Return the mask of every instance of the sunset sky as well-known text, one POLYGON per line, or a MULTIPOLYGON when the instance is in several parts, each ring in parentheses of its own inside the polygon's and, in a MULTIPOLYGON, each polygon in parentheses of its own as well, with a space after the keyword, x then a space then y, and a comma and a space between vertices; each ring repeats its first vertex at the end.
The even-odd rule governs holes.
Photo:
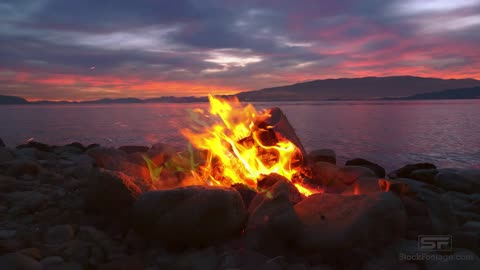
POLYGON ((289 1, 275 0, 263 1, 235 0, 209 1, 99 0, 1 0, 0 5, 0 94, 21 96, 33 100, 43 99, 58 100, 85 100, 109 97, 136 97, 143 98, 170 95, 180 96, 231 93, 324 78, 407 75, 448 78, 480 78, 480 0, 369 0, 361 1, 315 0, 289 1))

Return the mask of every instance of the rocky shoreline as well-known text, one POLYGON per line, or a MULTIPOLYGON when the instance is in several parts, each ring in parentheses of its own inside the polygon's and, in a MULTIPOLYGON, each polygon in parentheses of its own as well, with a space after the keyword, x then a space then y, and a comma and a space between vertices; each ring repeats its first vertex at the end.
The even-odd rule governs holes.
POLYGON ((0 139, 0 269, 149 269, 453 269, 480 269, 480 170, 441 169, 427 163, 407 165, 387 174, 381 166, 362 159, 349 160, 344 166, 336 164, 335 152, 327 149, 313 151, 308 155, 316 176, 312 181, 325 187, 325 193, 305 197, 288 181, 279 176, 266 176, 261 183, 263 192, 257 192, 240 185, 229 188, 215 188, 207 186, 180 187, 186 172, 166 169, 158 172, 159 181, 152 181, 151 171, 145 165, 145 157, 165 165, 183 151, 164 144, 149 146, 125 146, 117 149, 77 143, 61 146, 55 146, 32 142, 12 148, 6 147, 0 139), (453 247, 451 251, 429 252, 419 251, 418 235, 453 235, 453 247), (442 256, 443 260, 417 259, 421 256, 442 256), (179 188, 165 190, 166 186, 179 188))

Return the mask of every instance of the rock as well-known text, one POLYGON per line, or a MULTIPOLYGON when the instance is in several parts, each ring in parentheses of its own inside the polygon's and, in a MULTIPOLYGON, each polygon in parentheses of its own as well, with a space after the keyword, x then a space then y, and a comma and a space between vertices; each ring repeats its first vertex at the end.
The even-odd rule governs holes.
POLYGON ((17 231, 15 230, 0 230, 0 239, 7 239, 15 237, 17 231))
MULTIPOLYGON (((94 248, 95 247, 99 247, 109 254, 114 252, 119 251, 119 246, 113 242, 113 241, 105 232, 101 231, 96 228, 92 226, 80 226, 77 235, 76 239, 86 242, 95 244, 94 248)), ((97 254, 97 257, 103 257, 103 254, 97 254)), ((123 251, 122 248, 120 248, 120 251, 123 251)), ((101 260, 103 258, 96 258, 101 260)))
MULTIPOLYGON (((144 270, 145 268, 145 264, 143 260, 138 256, 129 256, 104 264, 98 265, 97 269, 100 270, 144 270)), ((183 268, 177 268, 180 269, 185 269, 183 268)), ((186 269, 190 269, 192 268, 188 268, 186 269)))
POLYGON ((32 258, 22 254, 18 253, 10 253, 0 256, 0 269, 11 270, 42 270, 42 265, 37 261, 32 258))
POLYGON ((36 161, 36 153, 38 150, 34 148, 25 148, 21 149, 15 149, 14 148, 13 153, 16 159, 29 160, 36 161))
POLYGON ((58 245, 68 241, 74 238, 75 233, 74 228, 70 225, 68 224, 64 224, 66 225, 59 225, 49 228, 45 236, 45 242, 50 245, 58 245))
POLYGON ((475 213, 467 211, 455 211, 455 215, 459 224, 464 224, 470 221, 480 221, 480 214, 475 213))
POLYGON ((58 256, 50 256, 41 260, 41 263, 44 268, 48 269, 48 266, 52 264, 59 264, 65 261, 64 260, 62 257, 58 256))
POLYGON ((339 172, 337 175, 337 181, 344 183, 346 185, 350 185, 356 182, 358 178, 365 177, 376 177, 375 173, 370 169, 365 167, 359 166, 343 166, 345 167, 340 167, 339 172))
POLYGON ((284 260, 283 257, 279 256, 265 262, 259 269, 264 270, 283 270, 286 263, 282 260, 284 260), (278 259, 279 258, 281 259, 278 259))
POLYGON ((313 175, 312 184, 324 187, 330 186, 334 182, 338 175, 340 170, 337 166, 330 163, 324 162, 318 162, 313 165, 312 171, 313 175))
POLYGON ((67 155, 65 158, 70 161, 72 161, 75 165, 80 166, 91 166, 95 165, 95 160, 91 157, 89 155, 83 154, 76 154, 74 155, 67 155))
POLYGON ((86 147, 82 144, 78 142, 72 142, 74 143, 67 144, 64 146, 69 147, 76 148, 81 151, 84 152, 86 149, 86 147))
POLYGON ((239 234, 246 220, 246 210, 241 196, 235 189, 204 186, 190 186, 176 189, 146 192, 137 199, 134 206, 133 221, 136 231, 140 234, 153 239, 157 239, 170 246, 183 247, 197 246, 223 239, 239 234))
POLYGON ((233 188, 240 194, 243 200, 246 209, 247 207, 247 210, 252 200, 257 194, 257 192, 246 185, 237 183, 231 186, 233 188))
POLYGON ((455 248, 467 248, 471 250, 479 250, 480 248, 480 231, 457 231, 452 234, 453 242, 455 244, 453 244, 455 248))
POLYGON ((434 180, 439 171, 436 169, 421 169, 417 170, 411 171, 410 178, 416 180, 430 184, 434 184, 434 180))
POLYGON ((425 169, 436 169, 436 166, 432 164, 428 163, 419 163, 415 164, 409 164, 388 174, 388 177, 393 179, 398 178, 411 178, 411 173, 416 170, 425 169))
POLYGON ((247 246, 253 249, 258 250, 270 255, 279 255, 297 239, 299 231, 299 220, 295 212, 291 202, 288 198, 288 196, 280 195, 268 197, 263 194, 258 194, 254 200, 260 200, 256 205, 252 202, 249 211, 249 217, 247 227, 245 232, 246 236, 247 246))
POLYGON ((94 245, 91 243, 79 240, 72 240, 66 243, 65 243, 62 256, 68 261, 78 262, 79 263, 83 265, 85 265, 89 262, 90 252, 90 251, 94 245))
POLYGON ((35 158, 38 160, 45 160, 54 161, 57 157, 55 153, 51 152, 41 151, 42 150, 37 150, 35 153, 35 158))
POLYGON ((63 171, 65 176, 70 176, 79 179, 86 178, 94 173, 93 171, 93 167, 90 165, 78 165, 80 166, 76 166, 64 169, 64 171, 63 171))
POLYGON ((94 143, 93 144, 89 144, 86 148, 86 150, 98 147, 100 147, 100 144, 94 143))
POLYGON ((460 230, 465 231, 469 231, 480 232, 480 222, 478 221, 470 221, 466 223, 460 228, 460 230))
POLYGON ((278 182, 281 181, 290 181, 284 177, 280 175, 275 173, 272 173, 270 174, 262 177, 258 180, 257 185, 258 189, 263 190, 268 190, 278 182))
POLYGON ((150 148, 146 146, 139 146, 129 145, 127 146, 123 146, 119 147, 119 151, 120 150, 128 154, 137 153, 146 153, 150 148))
POLYGON ((36 260, 40 260, 42 257, 40 250, 36 248, 26 248, 21 250, 18 252, 24 255, 28 256, 36 260))
POLYGON ((354 188, 353 193, 358 194, 362 194, 376 192, 380 192, 381 190, 378 184, 378 178, 376 177, 361 177, 357 179, 355 185, 354 183, 354 188))
POLYGON ((93 213, 100 213, 108 215, 116 215, 122 213, 133 205, 136 199, 142 193, 142 189, 129 177, 120 172, 113 172, 105 170, 100 170, 90 179, 84 192, 85 206, 85 211, 93 213))
POLYGON ((214 269, 220 269, 216 267, 219 263, 219 259, 217 256, 214 247, 198 250, 184 254, 183 256, 179 256, 176 261, 169 269, 189 269, 193 270, 214 269))
POLYGON ((0 137, 0 147, 6 147, 6 146, 2 139, 0 137))
POLYGON ((474 191, 472 192, 479 193, 480 193, 480 169, 468 169, 464 170, 459 170, 457 173, 457 174, 466 178, 470 180, 474 187, 474 191))
POLYGON ((357 159, 348 160, 345 165, 348 166, 358 166, 365 167, 371 170, 375 173, 376 177, 380 178, 384 178, 386 175, 385 169, 379 165, 377 164, 361 158, 355 158, 357 159))
POLYGON ((458 174, 451 172, 440 172, 435 176, 434 180, 434 184, 446 190, 467 193, 471 193, 474 191, 474 187, 473 183, 471 183, 469 179, 458 174))
POLYGON ((7 199, 8 197, 8 202, 12 207, 9 212, 23 213, 25 212, 30 213, 36 211, 40 208, 46 205, 48 201, 48 196, 45 195, 37 191, 20 191, 16 192, 8 193, 7 199))
POLYGON ((472 252, 467 250, 457 250, 452 256, 448 256, 446 260, 441 259, 435 260, 426 260, 424 269, 429 270, 455 270, 459 269, 466 270, 476 270, 480 269, 480 260, 478 256, 472 252))
POLYGON ((121 162, 126 162, 127 155, 124 151, 118 150, 114 148, 98 147, 87 149, 86 154, 94 159, 97 166, 108 169, 112 170, 116 170, 121 162))
POLYGON ((44 266, 44 270, 82 270, 84 269, 81 264, 74 262, 59 262, 61 263, 51 264, 50 264, 45 267, 44 266))
POLYGON ((8 162, 14 159, 13 155, 12 154, 8 149, 4 147, 0 147, 0 163, 7 162, 8 162))
POLYGON ((315 150, 311 151, 308 155, 309 159, 309 161, 313 163, 320 162, 325 162, 330 163, 335 165, 336 163, 336 154, 334 150, 328 149, 317 149, 319 150, 315 150))
POLYGON ((33 148, 42 151, 49 152, 53 151, 54 147, 48 145, 43 143, 32 141, 31 141, 26 144, 20 145, 15 148, 19 149, 28 148, 33 148))
POLYGON ((358 195, 314 194, 294 206, 301 223, 301 234, 297 241, 298 247, 304 252, 322 252, 326 256, 330 254, 339 254, 346 251, 357 248, 364 250, 381 248, 404 236, 406 229, 406 214, 402 203, 394 194, 380 192, 376 193, 358 195))
POLYGON ((416 261, 407 259, 411 256, 416 256, 414 255, 420 254, 418 250, 418 243, 415 241, 401 240, 389 246, 384 249, 380 250, 378 254, 373 254, 372 258, 369 258, 361 269, 368 270, 411 270, 417 270, 421 269, 417 264, 416 266, 416 261))
POLYGON ((401 191, 395 192, 401 196, 408 196, 422 202, 427 206, 430 219, 432 224, 432 234, 440 234, 438 235, 448 234, 454 231, 457 226, 457 221, 447 193, 445 193, 442 189, 425 183, 410 179, 400 178, 393 180, 388 180, 382 179, 378 181, 383 190, 387 191, 396 186, 401 191))
POLYGON ((37 162, 34 161, 17 159, 2 164, 2 167, 6 167, 6 174, 12 176, 17 177, 25 175, 32 175, 34 176, 41 172, 42 169, 37 162))
POLYGON ((283 179, 274 184, 268 191, 269 194, 266 196, 270 196, 274 198, 279 197, 284 197, 288 199, 292 204, 295 204, 299 202, 304 199, 304 197, 298 190, 292 182, 285 178, 283 178, 283 179))

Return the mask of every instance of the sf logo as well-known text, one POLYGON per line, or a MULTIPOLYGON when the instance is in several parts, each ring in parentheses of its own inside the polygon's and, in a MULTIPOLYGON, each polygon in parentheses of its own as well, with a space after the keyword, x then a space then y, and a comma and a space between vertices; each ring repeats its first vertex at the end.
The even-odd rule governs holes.
POLYGON ((451 251, 452 249, 453 240, 451 235, 419 235, 418 238, 418 246, 419 250, 424 251, 451 251))

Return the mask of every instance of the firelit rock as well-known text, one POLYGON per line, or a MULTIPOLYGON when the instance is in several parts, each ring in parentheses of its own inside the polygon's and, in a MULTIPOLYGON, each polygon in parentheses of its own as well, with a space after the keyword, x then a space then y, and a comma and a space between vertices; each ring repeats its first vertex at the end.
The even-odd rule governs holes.
MULTIPOLYGON (((428 215, 431 225, 431 234, 448 234, 455 230, 457 226, 457 222, 448 194, 444 192, 441 188, 411 179, 400 178, 393 180, 380 179, 379 184, 382 190, 387 191, 391 191, 401 197, 405 196, 410 198, 409 205, 416 202, 418 206, 425 205, 428 211, 428 215)), ((405 197, 402 201, 406 202, 405 197)), ((411 208, 406 205, 407 208, 411 208)))
POLYGON ((150 148, 146 146, 126 145, 128 146, 123 146, 119 147, 119 150, 121 150, 128 154, 135 153, 143 153, 147 152, 150 148))
POLYGON ((314 194, 294 206, 295 211, 300 219, 301 227, 301 234, 297 242, 298 247, 304 252, 325 252, 325 254, 340 252, 358 248, 367 250, 383 247, 395 240, 404 236, 406 231, 406 214, 402 203, 395 195, 390 193, 379 192, 359 195, 314 194))
POLYGON ((134 179, 120 172, 113 172, 105 170, 100 170, 93 175, 89 181, 85 190, 84 189, 85 210, 92 213, 100 213, 110 215, 115 215, 120 213, 132 206, 136 199, 144 190, 135 183, 134 179))
POLYGON ((127 158, 127 154, 123 151, 114 148, 98 147, 93 148, 89 149, 85 152, 95 160, 96 165, 102 168, 110 169, 112 170, 116 170, 121 162, 125 162, 127 158))
POLYGON ((330 149, 317 149, 319 150, 315 150, 311 151, 308 155, 309 159, 309 161, 313 163, 320 162, 327 162, 335 165, 336 163, 336 154, 334 150, 330 149))
POLYGON ((357 159, 348 160, 345 165, 348 166, 360 166, 368 168, 372 170, 378 178, 384 178, 386 174, 385 169, 379 165, 377 164, 361 158, 355 158, 357 159))
POLYGON ((282 254, 298 237, 300 223, 291 202, 285 194, 272 195, 270 199, 264 194, 258 194, 250 204, 248 224, 246 230, 246 239, 248 247, 272 256, 282 254))
POLYGON ((226 188, 203 186, 189 186, 175 189, 146 192, 139 197, 134 205, 132 221, 137 232, 142 235, 159 241, 168 246, 178 248, 185 248, 199 246, 231 237, 240 233, 246 220, 247 214, 242 198, 234 188, 226 188))

